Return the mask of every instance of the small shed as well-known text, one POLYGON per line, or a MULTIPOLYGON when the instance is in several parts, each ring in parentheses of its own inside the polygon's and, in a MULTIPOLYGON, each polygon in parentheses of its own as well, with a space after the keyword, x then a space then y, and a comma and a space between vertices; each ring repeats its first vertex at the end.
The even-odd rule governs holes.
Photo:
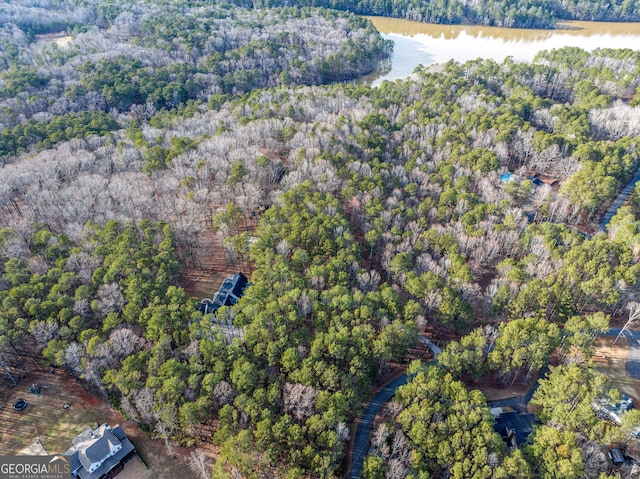
POLYGON ((623 455, 620 449, 618 448, 613 448, 608 452, 608 456, 611 461, 612 461, 614 465, 620 465, 625 463, 625 460, 623 455))

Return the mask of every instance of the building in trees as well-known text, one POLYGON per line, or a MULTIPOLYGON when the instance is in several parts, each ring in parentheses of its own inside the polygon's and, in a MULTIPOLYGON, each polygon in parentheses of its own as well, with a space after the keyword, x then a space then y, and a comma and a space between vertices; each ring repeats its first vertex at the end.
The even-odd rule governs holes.
POLYGON ((533 432, 533 427, 535 423, 540 423, 536 421, 534 414, 529 413, 525 414, 521 414, 513 410, 507 410, 500 407, 491 408, 491 412, 495 417, 494 429, 501 437, 505 443, 510 449, 514 449, 525 444, 529 435, 533 432))
POLYGON ((219 308, 223 306, 231 306, 236 304, 239 298, 243 295, 245 290, 249 284, 246 276, 240 272, 233 275, 228 276, 223 282, 219 289, 211 299, 206 298, 201 301, 198 308, 205 314, 211 313, 214 315, 219 308))
POLYGON ((620 425, 622 424, 622 416, 633 407, 633 399, 626 395, 621 393, 619 401, 612 400, 612 398, 607 395, 597 398, 592 401, 591 406, 597 416, 607 421, 620 425))
POLYGON ((136 455, 135 448, 119 425, 112 427, 106 423, 93 430, 87 428, 72 441, 74 445, 63 454, 70 457, 71 463, 72 477, 83 479, 101 479, 113 476, 115 471, 123 468, 125 463, 136 455))

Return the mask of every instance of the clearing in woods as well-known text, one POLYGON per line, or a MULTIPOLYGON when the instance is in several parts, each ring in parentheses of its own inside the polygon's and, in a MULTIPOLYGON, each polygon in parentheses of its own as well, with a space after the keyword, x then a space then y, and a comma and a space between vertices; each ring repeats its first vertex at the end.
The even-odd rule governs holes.
POLYGON ((72 439, 88 427, 94 427, 105 422, 111 424, 120 424, 136 448, 138 454, 147 465, 148 470, 138 460, 130 461, 125 469, 118 477, 136 479, 172 479, 185 476, 185 471, 189 471, 186 461, 193 449, 173 446, 170 455, 161 440, 152 440, 135 423, 128 421, 107 403, 84 390, 82 386, 66 373, 58 370, 53 374, 49 372, 34 372, 12 388, 0 387, 0 450, 5 454, 29 454, 28 449, 35 441, 39 441, 48 454, 64 453, 72 444, 72 439), (12 404, 19 399, 27 400, 28 406, 22 411, 15 411, 12 404), (39 396, 28 391, 33 384, 44 386, 39 396), (63 406, 70 403, 68 409, 63 406))
MULTIPOLYGON (((182 256, 188 256, 190 260, 184 262, 179 283, 188 295, 196 299, 211 298, 227 276, 242 271, 249 279, 252 270, 249 262, 241 258, 232 259, 224 244, 222 235, 214 234, 211 230, 207 230, 198 236, 197 244, 192 246, 191 251, 183 251, 182 256)), ((238 232, 253 232, 258 224, 255 219, 247 220, 247 225, 242 225, 238 228, 238 232)))
POLYGON ((610 384, 626 394, 634 398, 637 407, 640 396, 640 380, 628 376, 626 370, 627 355, 629 349, 628 340, 622 336, 614 346, 613 342, 616 336, 599 336, 596 341, 596 351, 594 357, 595 369, 600 372, 606 375, 610 384))

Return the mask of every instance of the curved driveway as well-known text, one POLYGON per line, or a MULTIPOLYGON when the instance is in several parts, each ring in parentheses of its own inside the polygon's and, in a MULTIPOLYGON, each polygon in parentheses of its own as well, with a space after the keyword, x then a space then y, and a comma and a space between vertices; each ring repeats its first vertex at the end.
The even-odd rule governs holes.
MULTIPOLYGON (((399 387, 407 383, 408 378, 407 374, 403 374, 389 383, 372 398, 359 420, 357 427, 352 449, 352 454, 351 467, 349 475, 349 479, 359 479, 362 470, 364 459, 369 449, 369 438, 373 421, 381 407, 392 398, 399 387)), ((431 349, 436 359, 442 350, 429 340, 421 336, 418 339, 431 349)), ((428 363, 432 364, 436 361, 433 360, 428 363)))
POLYGON ((606 232, 607 227, 612 218, 617 212, 617 211, 624 203, 634 189, 636 184, 640 181, 640 168, 629 183, 623 188, 603 215, 600 221, 599 228, 600 231, 606 232))
POLYGON ((407 383, 407 374, 404 374, 389 383, 371 399, 360 419, 357 428, 352 451, 352 458, 350 474, 350 479, 359 479, 361 474, 364 458, 369 450, 369 437, 371 430, 372 423, 380 408, 393 397, 397 389, 401 386, 407 383))
MULTIPOLYGON (((364 460, 369 448, 369 438, 373 421, 381 407, 392 398, 399 387, 407 383, 408 378, 405 373, 389 383, 371 399, 360 419, 357 427, 353 445, 351 467, 348 477, 352 479, 359 479, 361 474, 364 460)), ((628 376, 640 379, 640 331, 628 330, 624 334, 628 341, 629 345, 626 367, 628 376)), ((535 386, 525 395, 504 400, 504 405, 508 405, 519 411, 526 412, 526 405, 535 391, 535 386)), ((436 356, 441 351, 434 344, 424 338, 418 338, 431 348, 436 356)), ((610 336, 617 336, 620 332, 620 328, 610 328, 605 335, 610 336)), ((501 401, 493 401, 490 405, 495 406, 501 405, 501 401)))

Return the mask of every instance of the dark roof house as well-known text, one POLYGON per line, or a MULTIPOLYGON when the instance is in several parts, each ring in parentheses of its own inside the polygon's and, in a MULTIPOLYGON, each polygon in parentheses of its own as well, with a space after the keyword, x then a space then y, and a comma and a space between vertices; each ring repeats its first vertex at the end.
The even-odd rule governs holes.
POLYGON ((625 463, 625 460, 621 451, 619 448, 613 448, 608 452, 608 456, 611 461, 616 465, 620 465, 625 463))
POLYGON ((101 479, 114 477, 113 471, 120 470, 129 459, 135 455, 135 448, 119 425, 112 427, 105 423, 94 430, 88 428, 80 434, 72 441, 73 446, 63 454, 71 457, 72 477, 82 479, 101 479))
POLYGON ((509 448, 514 449, 526 443, 528 437, 533 431, 533 427, 537 422, 534 414, 529 413, 525 414, 521 414, 513 410, 507 411, 501 408, 492 408, 491 412, 495 417, 494 430, 498 433, 509 448))
POLYGON ((239 272, 234 275, 227 277, 223 282, 218 291, 214 295, 212 300, 208 299, 204 299, 200 302, 199 309, 201 311, 205 314, 211 313, 215 314, 218 309, 223 306, 231 306, 236 304, 239 298, 243 295, 245 290, 248 285, 248 280, 246 276, 239 272))

